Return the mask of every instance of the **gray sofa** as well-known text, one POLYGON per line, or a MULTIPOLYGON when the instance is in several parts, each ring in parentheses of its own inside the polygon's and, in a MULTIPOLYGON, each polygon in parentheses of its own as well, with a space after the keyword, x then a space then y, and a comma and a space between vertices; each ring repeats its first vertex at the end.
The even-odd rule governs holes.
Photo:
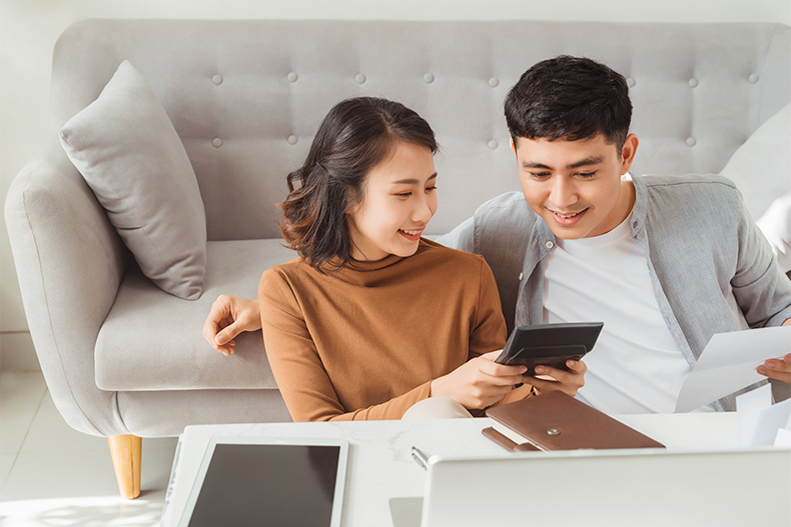
MULTIPOLYGON (((735 24, 719 25, 510 22, 258 21, 90 20, 71 25, 60 37, 54 51, 51 102, 53 139, 24 167, 9 189, 5 212, 29 326, 44 376, 57 407, 71 427, 94 436, 177 436, 189 424, 278 421, 290 419, 267 364, 260 333, 240 336, 236 354, 227 358, 212 350, 200 335, 204 318, 219 292, 254 298, 261 271, 295 256, 280 245, 276 204, 286 195, 285 175, 300 163, 323 116, 341 98, 363 94, 393 98, 418 111, 434 127, 442 149, 435 162, 441 176, 439 212, 428 228, 433 235, 449 231, 487 199, 520 187, 501 108, 506 93, 526 68, 539 60, 561 54, 585 55, 606 62, 628 78, 634 107, 633 131, 642 139, 632 173, 719 173, 756 130, 791 102, 791 28, 780 24, 735 24), (66 154, 55 132, 95 100, 125 59, 148 81, 180 138, 194 172, 205 212, 206 250, 202 296, 188 301, 164 292, 145 277, 99 201, 66 154)), ((772 189, 756 198, 753 213, 761 216, 774 192, 789 181, 767 182, 765 174, 754 174, 750 187, 772 189)))

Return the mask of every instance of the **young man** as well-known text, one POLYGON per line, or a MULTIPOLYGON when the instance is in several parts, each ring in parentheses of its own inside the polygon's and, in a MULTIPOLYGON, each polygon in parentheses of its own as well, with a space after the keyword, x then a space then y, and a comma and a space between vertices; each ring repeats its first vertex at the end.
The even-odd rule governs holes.
MULTIPOLYGON (((673 412, 681 385, 713 334, 766 326, 791 325, 791 281, 780 271, 768 244, 745 210, 739 193, 728 180, 714 176, 644 176, 633 180, 626 177, 640 142, 629 130, 632 109, 625 79, 608 67, 588 59, 563 56, 537 63, 524 74, 505 99, 506 117, 518 166, 523 193, 507 193, 481 205, 475 215, 438 241, 446 245, 483 255, 494 271, 508 326, 567 321, 603 321, 605 325, 595 351, 586 357, 585 385, 577 393, 578 398, 607 413, 673 412)), ((259 328, 256 302, 221 296, 208 316, 203 334, 217 351, 232 352, 231 340, 238 332, 259 328)), ((757 367, 759 373, 791 384, 791 353, 757 367)), ((585 368, 578 365, 574 374, 551 371, 562 384, 571 384, 585 368)), ((714 403, 710 409, 735 409, 733 396, 714 403)))
MULTIPOLYGON (((625 179, 638 148, 638 138, 629 132, 632 108, 625 79, 606 66, 588 59, 563 56, 541 62, 526 71, 506 97, 505 112, 524 192, 501 195, 480 207, 473 217, 438 241, 452 247, 482 254, 493 269, 505 309, 515 305, 514 321, 519 325, 581 321, 606 322, 595 351, 586 357, 588 371, 577 397, 606 413, 673 412, 681 385, 713 334, 766 326, 791 325, 791 282, 781 271, 766 240, 750 218, 733 183, 718 176, 647 176, 625 179)), ((791 354, 757 368, 759 373, 791 383, 791 354)), ((712 409, 735 409, 732 396, 713 404, 712 409)))

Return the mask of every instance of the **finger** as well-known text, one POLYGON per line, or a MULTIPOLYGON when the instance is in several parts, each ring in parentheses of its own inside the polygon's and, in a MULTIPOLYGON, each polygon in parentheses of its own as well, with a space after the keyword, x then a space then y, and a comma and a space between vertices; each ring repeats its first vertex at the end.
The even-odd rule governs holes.
POLYGON ((775 359, 770 359, 766 360, 764 365, 769 369, 778 372, 791 372, 791 361, 787 361, 786 358, 779 358, 775 359))
POLYGON ((494 361, 494 359, 498 357, 503 350, 501 349, 502 350, 497 350, 485 353, 479 356, 479 358, 483 358, 489 361, 494 361))
POLYGON ((791 373, 787 372, 784 372, 766 368, 765 366, 759 366, 756 371, 760 374, 772 379, 776 379, 791 385, 791 373))
POLYGON ((241 333, 240 325, 238 321, 234 321, 228 325, 218 333, 215 338, 216 343, 221 346, 227 345, 234 341, 232 340, 241 333))
POLYGON ((562 383, 556 381, 527 376, 523 376, 523 381, 524 383, 535 387, 540 393, 547 393, 553 391, 559 390, 573 396, 576 395, 577 390, 562 383))

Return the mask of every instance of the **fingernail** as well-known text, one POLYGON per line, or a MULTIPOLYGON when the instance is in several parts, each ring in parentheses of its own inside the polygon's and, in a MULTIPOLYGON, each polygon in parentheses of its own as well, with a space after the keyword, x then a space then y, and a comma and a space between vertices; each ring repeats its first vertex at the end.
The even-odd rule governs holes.
POLYGON ((767 361, 767 366, 774 369, 776 366, 776 365, 775 361, 769 360, 771 361, 767 361))
POLYGON ((567 362, 567 366, 572 367, 576 366, 577 364, 578 363, 574 360, 570 360, 567 362))
POLYGON ((537 366, 535 369, 536 373, 543 373, 545 372, 545 368, 542 366, 537 366))

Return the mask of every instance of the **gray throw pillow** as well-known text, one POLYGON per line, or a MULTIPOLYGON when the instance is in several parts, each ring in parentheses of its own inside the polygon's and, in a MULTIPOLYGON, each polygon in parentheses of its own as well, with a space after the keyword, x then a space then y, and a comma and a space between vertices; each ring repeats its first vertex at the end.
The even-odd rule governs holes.
POLYGON ((110 220, 137 261, 143 273, 163 290, 181 298, 193 300, 199 298, 202 292, 206 258, 206 234, 205 211, 195 175, 180 138, 148 83, 128 61, 124 61, 96 100, 67 122, 59 132, 61 143, 68 156, 105 209, 110 220))

